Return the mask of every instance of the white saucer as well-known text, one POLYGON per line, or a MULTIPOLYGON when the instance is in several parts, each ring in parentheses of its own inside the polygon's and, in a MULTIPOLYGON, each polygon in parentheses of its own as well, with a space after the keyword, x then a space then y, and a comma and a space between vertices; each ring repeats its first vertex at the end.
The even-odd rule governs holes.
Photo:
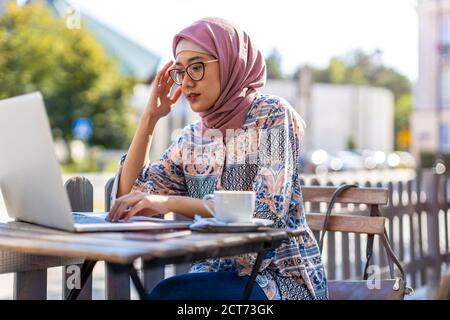
POLYGON ((255 231, 262 227, 268 227, 275 223, 271 220, 265 219, 253 218, 251 222, 241 222, 227 223, 221 222, 214 218, 203 218, 196 221, 190 225, 190 229, 197 231, 220 232, 240 232, 255 231))

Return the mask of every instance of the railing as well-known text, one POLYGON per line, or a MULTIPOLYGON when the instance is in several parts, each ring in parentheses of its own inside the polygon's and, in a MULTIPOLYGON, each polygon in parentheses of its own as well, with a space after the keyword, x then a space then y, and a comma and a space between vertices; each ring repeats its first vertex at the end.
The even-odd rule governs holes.
MULTIPOLYGON (((402 263, 406 272, 408 284, 417 289, 426 285, 429 287, 428 298, 433 297, 436 289, 439 285, 442 271, 450 263, 449 238, 449 211, 450 205, 448 199, 447 180, 445 176, 436 174, 429 170, 423 173, 418 179, 405 182, 393 182, 372 184, 368 182, 359 185, 363 187, 387 187, 389 191, 389 205, 380 208, 381 215, 387 218, 387 231, 395 253, 402 263)), ((348 234, 336 232, 328 232, 324 240, 323 258, 327 268, 327 278, 332 279, 356 279, 361 277, 365 260, 365 250, 367 238, 358 234, 348 234)), ((385 252, 380 249, 381 239, 377 239, 374 248, 374 264, 379 266, 383 274, 388 272, 388 263, 385 252)), ((366 205, 348 204, 337 208, 336 212, 358 215, 368 215, 368 209, 366 205)), ((316 203, 309 202, 305 200, 305 206, 306 212, 324 212, 327 204, 322 202, 316 203)), ((312 180, 310 185, 320 186, 317 180, 312 180)), ((333 186, 330 182, 324 185, 333 186)), ((349 184, 354 181, 345 181, 349 184)))
MULTIPOLYGON (((408 283, 415 288, 426 285, 436 288, 439 283, 442 268, 450 263, 449 238, 449 207, 446 177, 427 171, 418 179, 413 181, 372 185, 368 183, 363 184, 364 187, 387 187, 390 193, 388 206, 381 208, 381 212, 388 220, 387 231, 395 252, 404 265, 408 283)), ((53 257, 47 257, 10 252, 0 251, 0 273, 15 273, 14 282, 14 299, 47 299, 47 268, 59 266, 68 266, 81 263, 83 259, 77 258, 69 259, 53 257)), ((366 242, 366 238, 358 234, 346 234, 335 232, 328 232, 325 239, 323 258, 327 268, 328 279, 345 279, 358 278, 362 275, 366 242)), ((68 180, 65 185, 73 211, 93 211, 93 186, 87 179, 82 177, 76 177, 68 180)), ((108 263, 105 263, 105 299, 130 299, 130 279, 126 277, 118 278, 108 263)), ((146 290, 151 290, 158 282, 166 277, 164 267, 150 269, 145 264, 141 264, 141 275, 146 290)), ((365 205, 346 204, 336 208, 336 212, 359 215, 368 213, 365 205)), ((379 250, 380 245, 376 242, 373 263, 380 266, 382 271, 387 271, 387 259, 385 253, 379 250)), ((327 205, 323 202, 313 203, 305 201, 306 212, 323 212, 327 205)), ((80 299, 92 299, 92 278, 80 296, 80 299)), ((63 298, 67 292, 66 279, 72 273, 63 267, 63 298)), ((175 274, 187 272, 189 265, 176 265, 175 274)), ((105 185, 105 195, 109 195, 112 187, 112 179, 105 185)), ((105 196, 105 209, 109 211, 110 205, 109 196, 105 196)), ((313 180, 310 185, 320 186, 317 180, 313 180)), ((176 219, 184 219, 181 215, 176 219)), ((325 185, 333 186, 332 182, 325 185)))

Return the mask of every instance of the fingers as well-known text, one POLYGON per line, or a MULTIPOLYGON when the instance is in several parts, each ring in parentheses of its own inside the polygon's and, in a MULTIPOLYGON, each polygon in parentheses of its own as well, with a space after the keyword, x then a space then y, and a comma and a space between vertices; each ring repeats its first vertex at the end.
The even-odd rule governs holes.
POLYGON ((123 216, 123 220, 127 221, 131 218, 139 213, 147 215, 154 215, 160 213, 152 208, 151 207, 152 203, 147 196, 133 206, 134 207, 123 216))
POLYGON ((117 199, 114 204, 107 218, 107 221, 111 221, 115 222, 121 219, 122 216, 126 213, 126 209, 129 207, 134 205, 140 201, 145 195, 140 192, 134 192, 129 194, 128 194, 117 199))
POLYGON ((178 87, 170 99, 171 103, 173 104, 177 102, 177 101, 180 97, 182 93, 182 88, 180 87, 178 87))
POLYGON ((161 80, 164 81, 165 79, 165 82, 162 82, 160 86, 161 90, 161 92, 160 90, 162 96, 168 96, 171 89, 174 83, 173 79, 172 79, 169 74, 167 80, 165 77, 161 80))
POLYGON ((167 81, 167 77, 171 77, 168 74, 168 69, 172 66, 173 62, 174 61, 169 61, 169 62, 164 65, 164 66, 158 74, 156 80, 156 82, 158 85, 166 82, 167 81))
POLYGON ((144 199, 139 202, 129 211, 123 217, 124 220, 127 221, 135 215, 140 211, 145 208, 144 203, 144 199))
POLYGON ((167 77, 171 78, 170 77, 168 73, 168 69, 170 68, 173 63, 173 61, 169 61, 166 65, 164 65, 162 69, 158 72, 154 82, 154 91, 155 89, 158 93, 158 95, 161 91, 161 84, 165 84, 167 81, 167 77))

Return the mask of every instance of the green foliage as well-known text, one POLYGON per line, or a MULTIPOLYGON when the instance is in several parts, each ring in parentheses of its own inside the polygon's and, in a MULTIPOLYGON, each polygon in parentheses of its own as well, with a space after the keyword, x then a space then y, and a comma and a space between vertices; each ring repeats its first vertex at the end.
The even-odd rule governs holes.
POLYGON ((283 79, 283 74, 281 68, 281 56, 279 52, 275 49, 273 49, 269 55, 265 59, 267 71, 267 78, 270 79, 283 79))
POLYGON ((89 143, 95 145, 101 145, 108 148, 122 148, 128 144, 133 132, 133 115, 128 103, 136 80, 120 75, 117 63, 107 56, 102 46, 84 29, 70 29, 66 27, 65 21, 54 16, 43 5, 37 4, 20 7, 12 3, 7 7, 6 14, 0 18, 0 99, 39 90, 44 96, 51 125, 54 131, 61 132, 66 142, 72 139, 72 121, 80 117, 90 117, 94 125, 93 135, 89 143))
POLYGON ((408 93, 407 93, 400 95, 396 101, 395 116, 396 121, 395 122, 396 127, 396 131, 400 130, 404 128, 409 128, 409 117, 412 111, 412 95, 408 93))

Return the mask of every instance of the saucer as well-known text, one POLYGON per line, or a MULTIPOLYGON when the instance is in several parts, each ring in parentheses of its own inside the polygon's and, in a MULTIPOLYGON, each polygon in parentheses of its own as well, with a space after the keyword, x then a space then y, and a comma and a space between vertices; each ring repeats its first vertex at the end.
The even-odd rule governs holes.
POLYGON ((226 223, 219 221, 215 218, 201 218, 192 223, 189 228, 196 231, 219 232, 241 232, 256 231, 262 227, 270 227, 274 223, 272 220, 256 218, 253 218, 251 222, 240 222, 226 223))

